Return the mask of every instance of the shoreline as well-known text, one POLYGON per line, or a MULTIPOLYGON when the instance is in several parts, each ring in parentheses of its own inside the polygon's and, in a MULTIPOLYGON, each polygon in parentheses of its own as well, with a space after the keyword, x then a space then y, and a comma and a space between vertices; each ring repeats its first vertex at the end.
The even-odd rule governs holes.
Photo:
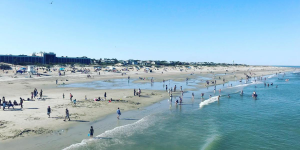
MULTIPOLYGON (((158 92, 162 94, 165 93, 161 98, 157 98, 153 101, 149 102, 146 104, 141 105, 137 108, 142 108, 149 106, 150 106, 155 103, 160 102, 166 99, 164 96, 168 97, 168 95, 162 90, 158 91, 143 90, 143 92, 146 91, 147 94, 150 94, 150 92, 158 92)), ((115 111, 113 110, 108 110, 110 111, 106 111, 106 113, 102 113, 102 115, 98 115, 94 116, 91 118, 89 118, 89 120, 94 121, 104 117, 113 113, 115 111)), ((94 89, 92 90, 89 88, 90 89, 79 88, 81 89, 71 88, 67 88, 70 90, 76 90, 85 91, 89 90, 96 92, 96 93, 100 91, 100 93, 104 91, 102 90, 98 90, 94 89)), ((61 127, 53 128, 53 130, 57 129, 56 130, 62 129, 62 127, 67 127, 65 126, 73 127, 81 123, 72 123, 70 124, 61 126, 61 123, 59 126, 61 127)), ((130 111, 138 109, 136 108, 138 107, 131 107, 131 110, 130 108, 126 109, 126 111, 130 111)), ((192 72, 193 71, 182 74, 184 75, 180 74, 179 76, 185 76, 190 75, 188 74, 192 72)), ((4 140, 4 143, 8 143, 14 140, 12 139, 8 140, 4 140)), ((108 91, 112 91, 112 93, 118 93, 117 90, 105 90, 108 91)), ((130 93, 132 92, 131 88, 130 90, 126 90, 126 93, 130 93)), ((73 82, 76 83, 84 83, 87 81, 81 81, 79 82, 73 82)), ((204 88, 206 87, 201 84, 201 85, 198 86, 204 88)), ((154 74, 150 74, 149 76, 154 76, 154 74)), ((95 79, 97 80, 90 81, 93 82, 98 80, 100 79, 95 79)), ((36 134, 30 135, 32 134, 28 135, 30 137, 36 134)), ((58 87, 51 87, 50 85, 50 88, 56 88, 58 87)), ((158 80, 162 79, 158 77, 158 80)), ((228 81, 234 81, 229 79, 228 81)), ((174 75, 175 77, 173 78, 176 78, 176 75, 174 75)), ((209 75, 209 73, 205 74, 208 75, 209 75)), ((284 68, 287 70, 290 70, 288 69, 284 68)), ((197 74, 197 76, 201 76, 199 75, 197 74)), ((268 73, 271 74, 273 73, 268 73)), ((115 79, 117 78, 112 78, 115 79)), ((21 138, 16 138, 19 139, 21 138)), ((265 75, 267 75, 266 73, 265 75)), ((194 76, 196 76, 195 74, 194 76)), ((57 90, 59 91, 61 90, 57 90)), ((90 92, 92 93, 94 92, 90 92)), ((37 136, 39 136, 38 134, 37 136)))

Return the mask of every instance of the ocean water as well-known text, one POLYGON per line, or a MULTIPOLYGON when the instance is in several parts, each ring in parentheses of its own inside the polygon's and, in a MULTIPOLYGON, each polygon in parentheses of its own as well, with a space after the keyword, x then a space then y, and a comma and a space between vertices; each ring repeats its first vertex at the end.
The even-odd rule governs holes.
MULTIPOLYGON (((74 143, 64 149, 85 150, 116 150, 120 149, 125 150, 171 150, 218 150, 222 149, 239 150, 251 150, 256 149, 268 150, 281 149, 293 150, 300 149, 300 99, 299 95, 300 83, 300 74, 294 73, 287 73, 284 77, 283 74, 267 76, 265 81, 249 82, 246 84, 234 81, 228 84, 211 87, 207 89, 197 89, 184 93, 182 105, 176 105, 174 98, 172 102, 166 100, 160 103, 160 109, 146 114, 139 119, 128 124, 120 125, 101 133, 92 139, 85 139, 79 143, 74 143), (252 98, 252 91, 257 91, 258 97, 256 101, 252 98), (263 82, 274 83, 274 86, 264 86, 263 82), (241 90, 245 91, 243 97, 239 94, 241 90), (194 100, 191 95, 192 91, 196 94, 194 100), (203 99, 200 96, 202 92, 206 93, 203 99), (287 78, 291 80, 288 82, 281 80, 287 78), (220 100, 216 99, 218 95, 221 95, 220 100), (216 94, 212 91, 216 87, 216 94), (227 86, 233 84, 232 88, 227 86), (222 89, 220 94, 218 89, 222 89), (213 96, 210 99, 209 95, 213 96)), ((184 88, 188 88, 185 83, 181 83, 184 88)), ((121 115, 126 118, 126 112, 121 115)), ((162 85, 156 87, 163 89, 162 85)), ((116 120, 116 122, 121 122, 124 120, 116 120)))

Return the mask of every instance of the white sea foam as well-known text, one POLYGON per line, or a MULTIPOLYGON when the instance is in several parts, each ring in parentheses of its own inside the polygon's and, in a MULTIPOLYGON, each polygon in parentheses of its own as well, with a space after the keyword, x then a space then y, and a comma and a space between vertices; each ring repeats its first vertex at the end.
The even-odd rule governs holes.
POLYGON ((215 97, 212 97, 208 99, 203 101, 199 104, 200 108, 201 108, 206 105, 210 105, 208 104, 213 103, 217 101, 218 101, 218 96, 213 96, 215 97))
POLYGON ((234 87, 239 87, 248 86, 250 84, 239 84, 241 85, 237 85, 234 87))
POLYGON ((126 137, 130 136, 136 132, 140 131, 154 124, 156 122, 153 120, 149 121, 151 117, 150 115, 141 119, 136 122, 122 126, 117 127, 113 129, 105 131, 105 132, 97 136, 96 137, 96 138, 89 139, 85 139, 80 142, 80 143, 73 144, 68 147, 67 147, 62 150, 68 150, 75 149, 79 147, 84 146, 97 140, 105 139, 110 138, 116 143, 122 143, 118 137, 123 136, 121 137, 126 137))
POLYGON ((211 135, 208 139, 207 137, 206 142, 202 147, 201 150, 205 150, 210 147, 211 143, 212 145, 213 143, 218 137, 218 135, 216 134, 211 135))
POLYGON ((246 83, 248 84, 240 84, 233 87, 242 87, 254 84, 260 84, 264 82, 258 81, 255 82, 253 81, 249 82, 246 83))
POLYGON ((272 78, 276 76, 276 74, 275 74, 268 76, 268 78, 272 78))

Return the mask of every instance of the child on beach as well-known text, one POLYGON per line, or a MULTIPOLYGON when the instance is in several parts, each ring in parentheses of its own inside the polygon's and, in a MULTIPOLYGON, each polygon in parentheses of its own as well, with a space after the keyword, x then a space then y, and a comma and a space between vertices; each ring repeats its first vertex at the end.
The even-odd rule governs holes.
POLYGON ((76 99, 74 99, 73 102, 76 107, 76 99))
POLYGON ((118 107, 117 114, 118 115, 117 117, 119 120, 119 118, 121 114, 121 112, 119 108, 118 107))

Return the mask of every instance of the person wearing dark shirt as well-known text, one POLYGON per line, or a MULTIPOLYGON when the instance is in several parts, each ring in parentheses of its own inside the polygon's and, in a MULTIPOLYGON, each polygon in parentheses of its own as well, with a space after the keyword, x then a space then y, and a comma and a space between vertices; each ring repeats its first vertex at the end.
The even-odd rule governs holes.
POLYGON ((90 131, 90 136, 92 139, 94 131, 93 126, 91 126, 90 131))
POLYGON ((47 118, 50 118, 51 109, 49 105, 47 109, 47 114, 49 117, 47 118))
POLYGON ((65 120, 66 122, 67 117, 68 118, 70 122, 69 112, 67 108, 66 110, 66 114, 64 122, 65 120))

